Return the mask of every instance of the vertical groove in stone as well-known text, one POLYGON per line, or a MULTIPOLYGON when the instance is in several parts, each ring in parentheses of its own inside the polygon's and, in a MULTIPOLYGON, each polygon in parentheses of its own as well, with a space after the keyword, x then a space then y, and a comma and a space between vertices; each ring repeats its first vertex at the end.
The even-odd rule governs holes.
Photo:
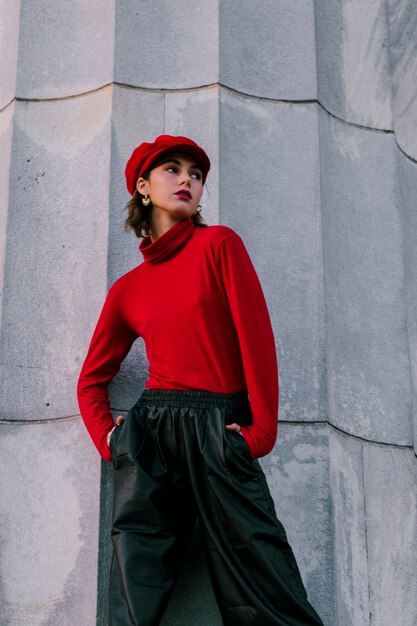
MULTIPOLYGON (((364 548, 366 556, 366 561, 368 566, 369 560, 369 553, 368 530, 367 504, 366 491, 365 461, 364 459, 365 453, 365 445, 360 443, 360 461, 361 469, 362 491, 363 500, 364 522, 364 548)), ((372 626, 372 618, 371 595, 371 582, 367 566, 367 573, 366 579, 367 585, 367 595, 369 619, 370 626, 372 626)))
POLYGON ((400 218, 395 199, 396 149, 392 136, 347 126, 326 113, 320 112, 321 177, 326 293, 329 403, 331 422, 343 430, 367 439, 409 445, 413 442, 410 405, 409 364, 406 329, 406 304, 404 300, 404 268, 402 259, 400 218))
POLYGON ((318 99, 326 108, 337 116, 349 122, 370 127, 385 129, 392 129, 391 94, 391 81, 387 40, 385 0, 379 0, 365 4, 360 0, 321 0, 315 3, 315 15, 318 91, 318 99))
POLYGON ((319 199, 317 105, 294 105, 246 98, 222 89, 220 104, 220 129, 222 165, 220 184, 222 223, 236 229, 245 241, 261 280, 270 312, 278 351, 281 382, 280 418, 311 421, 323 418, 323 402, 321 382, 324 375, 324 326, 322 316, 322 267, 319 216, 319 199))
POLYGON ((417 454, 417 250, 416 246, 417 218, 416 202, 417 194, 417 165, 413 163, 401 152, 397 151, 397 202, 401 219, 402 247, 405 281, 405 295, 407 316, 408 351, 410 366, 411 406, 413 425, 413 434, 414 448, 417 454))
POLYGON ((0 197, 0 329, 2 324, 3 301, 4 287, 4 274, 6 258, 5 259, 6 249, 6 238, 9 207, 9 194, 10 186, 9 181, 13 131, 13 119, 15 107, 13 103, 0 112, 0 153, 2 157, 0 160, 0 190, 2 190, 0 197))
POLYGON ((391 626, 398 622, 405 625, 414 625, 417 613, 417 599, 414 591, 417 587, 417 565, 415 548, 417 544, 417 469, 416 460, 411 450, 403 449, 395 449, 383 446, 363 444, 364 454, 364 487, 366 503, 368 538, 368 560, 371 622, 372 626, 391 626))
POLYGON ((389 48, 391 64, 393 95, 394 127, 398 143, 403 151, 417 161, 417 14, 417 6, 414 0, 385 0, 387 5, 389 30, 389 48))
MULTIPOLYGON (((335 625, 335 595, 331 583, 334 577, 334 543, 333 520, 329 512, 332 508, 334 483, 329 480, 333 458, 329 454, 329 428, 323 424, 281 424, 279 438, 272 452, 260 460, 266 475, 275 504, 277 515, 286 530, 287 536, 296 556, 309 598, 313 605, 317 609, 325 624, 331 626, 335 625)), ((340 622, 340 626, 346 626, 347 622, 340 622)))
POLYGON ((332 529, 332 544, 334 556, 334 593, 335 625, 340 626, 350 624, 357 626, 369 626, 369 604, 366 536, 366 518, 364 504, 364 490, 361 442, 331 430, 329 438, 330 482, 332 529))

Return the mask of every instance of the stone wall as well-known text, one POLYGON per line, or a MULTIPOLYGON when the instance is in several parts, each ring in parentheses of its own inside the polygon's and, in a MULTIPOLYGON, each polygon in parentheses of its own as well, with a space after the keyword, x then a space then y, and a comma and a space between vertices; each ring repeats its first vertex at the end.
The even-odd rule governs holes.
MULTIPOLYGON (((328 626, 414 626, 417 622, 416 510, 417 354, 417 7, 414 0, 293 0, 176 0, 54 1, 0 0, 0 207, 1 439, 1 626, 106 626, 106 582, 110 556, 109 531, 111 468, 99 460, 78 413, 75 390, 77 376, 107 290, 117 277, 141 261, 136 237, 123 233, 124 205, 128 199, 122 171, 134 146, 161 133, 191 135, 207 149, 213 163, 203 202, 205 222, 230 225, 243 237, 263 285, 275 332, 281 384, 279 437, 274 451, 262 461, 281 518, 299 562, 310 598, 328 626)), ((164 619, 164 626, 184 625, 219 626, 221 622, 212 594, 197 532, 193 552, 164 619)), ((148 370, 143 344, 138 340, 111 387, 112 405, 118 413, 128 410, 144 386, 148 370)))

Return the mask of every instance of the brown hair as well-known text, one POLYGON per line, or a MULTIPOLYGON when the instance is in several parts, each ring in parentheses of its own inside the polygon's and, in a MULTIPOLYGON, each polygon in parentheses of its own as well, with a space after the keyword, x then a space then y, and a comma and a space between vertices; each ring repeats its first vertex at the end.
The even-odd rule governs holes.
MULTIPOLYGON (((133 230, 138 238, 149 236, 150 226, 150 220, 152 208, 152 203, 145 207, 142 202, 143 195, 139 193, 136 189, 134 194, 125 207, 128 213, 124 226, 125 230, 128 231, 133 230)), ((206 227, 200 210, 197 210, 197 213, 191 216, 196 226, 206 227)), ((148 181, 150 173, 150 169, 142 174, 142 178, 148 181)))

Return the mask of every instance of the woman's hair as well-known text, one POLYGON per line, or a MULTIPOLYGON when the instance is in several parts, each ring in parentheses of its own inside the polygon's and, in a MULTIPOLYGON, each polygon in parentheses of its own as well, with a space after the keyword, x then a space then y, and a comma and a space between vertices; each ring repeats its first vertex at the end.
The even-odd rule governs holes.
MULTIPOLYGON (((138 238, 144 237, 149 235, 150 227, 150 220, 152 207, 152 203, 145 207, 142 202, 143 195, 139 193, 136 189, 134 194, 125 207, 128 213, 124 226, 125 230, 128 231, 133 230, 138 238)), ((196 226, 208 226, 204 222, 200 211, 197 210, 196 214, 191 216, 196 226)), ((141 177, 148 181, 151 170, 146 170, 141 177)))

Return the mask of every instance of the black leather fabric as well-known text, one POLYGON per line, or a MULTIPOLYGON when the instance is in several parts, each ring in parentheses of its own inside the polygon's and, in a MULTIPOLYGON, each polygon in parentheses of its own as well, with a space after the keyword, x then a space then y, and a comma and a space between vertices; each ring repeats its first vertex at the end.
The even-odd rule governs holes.
POLYGON ((185 390, 145 390, 123 423, 114 430, 110 442, 114 471, 114 489, 112 537, 114 549, 110 580, 110 626, 157 626, 161 620, 180 570, 198 516, 204 540, 210 576, 223 621, 226 626, 292 626, 323 625, 309 601, 293 554, 282 525, 276 516, 274 504, 261 466, 252 456, 243 436, 224 427, 234 421, 245 426, 251 422, 250 407, 246 391, 230 394, 185 390))

